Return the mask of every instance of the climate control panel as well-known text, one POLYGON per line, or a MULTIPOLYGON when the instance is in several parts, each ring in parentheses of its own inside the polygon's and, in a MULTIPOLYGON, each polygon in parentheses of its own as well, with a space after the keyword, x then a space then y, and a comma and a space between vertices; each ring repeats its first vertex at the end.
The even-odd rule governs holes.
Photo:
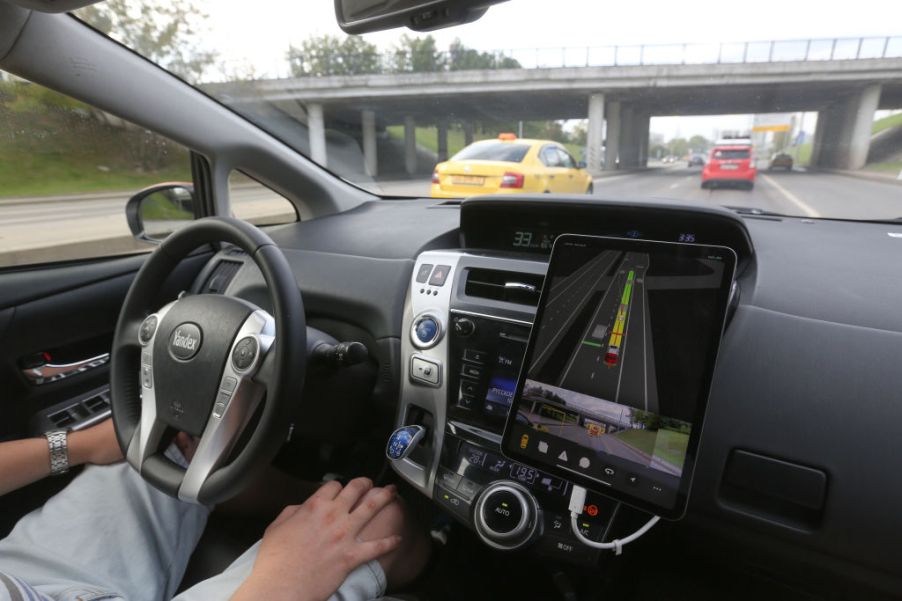
MULTIPOLYGON (((433 499, 456 519, 475 531, 486 544, 500 550, 528 549, 544 556, 558 560, 583 565, 595 565, 600 552, 579 543, 571 530, 568 508, 570 483, 503 457, 495 443, 459 429, 458 434, 446 432, 442 458, 434 486, 433 499)), ((578 522, 583 534, 595 540, 601 540, 607 532, 615 511, 616 502, 590 493, 584 512, 578 522)))

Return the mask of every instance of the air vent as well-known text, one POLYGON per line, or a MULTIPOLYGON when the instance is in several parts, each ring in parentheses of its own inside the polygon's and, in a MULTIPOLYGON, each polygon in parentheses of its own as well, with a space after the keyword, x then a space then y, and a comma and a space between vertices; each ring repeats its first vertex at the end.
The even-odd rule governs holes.
POLYGON ((235 275, 244 264, 240 262, 222 260, 216 266, 201 289, 201 293, 221 294, 225 291, 235 275))
POLYGON ((525 305, 537 306, 544 278, 540 275, 485 269, 469 269, 467 273, 465 292, 467 296, 501 301, 525 305))
POLYGON ((223 251, 225 255, 232 256, 247 256, 247 253, 239 247, 232 246, 227 248, 223 251))

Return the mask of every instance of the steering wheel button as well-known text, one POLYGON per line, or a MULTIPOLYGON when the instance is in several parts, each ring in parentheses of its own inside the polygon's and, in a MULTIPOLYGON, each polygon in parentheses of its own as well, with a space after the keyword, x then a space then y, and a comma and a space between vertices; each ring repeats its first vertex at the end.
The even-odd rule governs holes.
POLYGON ((236 368, 240 370, 247 369, 252 364, 256 357, 257 351, 257 343, 255 338, 251 337, 246 337, 237 344, 233 352, 232 360, 236 368))
POLYGON ((142 385, 144 388, 151 389, 153 386, 153 378, 152 367, 148 365, 142 365, 141 373, 142 381, 142 385))
POLYGON ((224 378, 221 385, 221 390, 230 393, 235 390, 237 383, 237 379, 229 376, 224 378))
POLYGON ((151 315, 142 322, 139 332, 139 340, 142 345, 146 345, 153 338, 157 325, 157 320, 156 316, 151 315))
POLYGON ((150 352, 144 351, 141 356, 141 360, 142 364, 148 366, 152 364, 152 356, 150 352))

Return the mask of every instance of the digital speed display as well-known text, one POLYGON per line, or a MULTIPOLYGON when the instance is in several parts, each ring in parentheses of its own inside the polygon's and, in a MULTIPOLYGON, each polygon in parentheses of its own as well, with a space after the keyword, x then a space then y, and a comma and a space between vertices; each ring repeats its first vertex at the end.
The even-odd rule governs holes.
POLYGON ((550 252, 553 246, 554 241, 558 234, 546 231, 541 231, 526 229, 518 229, 513 231, 511 241, 511 246, 516 249, 531 250, 544 250, 550 252))
MULTIPOLYGON (((508 237, 510 249, 524 251, 542 251, 550 253, 556 239, 561 234, 550 229, 519 227, 511 230, 508 237)), ((626 231, 605 233, 604 235, 621 238, 640 239, 645 238, 643 232, 637 229, 631 229, 626 231)), ((680 232, 673 241, 684 243, 693 243, 697 242, 696 234, 692 232, 680 232)))

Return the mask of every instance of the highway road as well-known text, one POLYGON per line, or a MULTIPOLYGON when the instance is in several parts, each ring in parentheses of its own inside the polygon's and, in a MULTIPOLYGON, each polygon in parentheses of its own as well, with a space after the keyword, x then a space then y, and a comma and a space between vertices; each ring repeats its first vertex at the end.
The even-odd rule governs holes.
POLYGON ((627 253, 618 267, 614 278, 588 322, 561 375, 558 385, 563 388, 615 402, 629 404, 647 411, 658 412, 655 390, 649 396, 647 381, 648 363, 654 364, 651 336, 649 331, 644 277, 649 265, 649 255, 641 253, 627 253), (616 336, 617 356, 610 364, 605 361, 606 354, 610 352, 616 336), (622 321, 619 334, 615 329, 618 320, 622 321), (624 371, 627 375, 624 382, 624 371))
MULTIPOLYGON (((599 178, 595 182, 596 195, 611 198, 646 200, 653 198, 669 202, 748 207, 800 217, 887 220, 902 216, 902 186, 889 182, 875 181, 828 173, 806 173, 801 171, 773 173, 761 171, 755 187, 752 191, 727 189, 705 190, 700 189, 700 168, 669 167, 599 178)), ((47 248, 78 244, 83 255, 98 254, 97 247, 112 252, 128 247, 137 250, 141 246, 131 241, 124 215, 124 205, 131 192, 54 197, 35 199, 0 199, 0 266, 32 261, 34 257, 63 258, 67 255, 64 247, 50 253, 47 248)), ((234 192, 234 209, 239 216, 254 219, 268 214, 284 212, 284 200, 261 186, 244 186, 234 192)), ((415 181, 381 182, 381 188, 387 194, 413 196, 429 195, 429 180, 415 181)))
MULTIPOLYGON (((133 192, 117 192, 35 198, 0 198, 0 266, 39 261, 80 257, 147 249, 148 245, 133 240, 125 216, 125 204, 133 192)), ((291 219, 289 202, 261 185, 237 185, 232 191, 233 211, 237 216, 257 223, 274 217, 276 221, 291 219)))

